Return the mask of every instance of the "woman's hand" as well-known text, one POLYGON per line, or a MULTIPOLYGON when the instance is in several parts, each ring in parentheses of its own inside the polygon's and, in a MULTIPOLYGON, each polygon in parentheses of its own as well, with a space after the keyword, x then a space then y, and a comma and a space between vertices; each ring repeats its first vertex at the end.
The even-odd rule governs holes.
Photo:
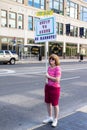
POLYGON ((50 78, 49 74, 47 72, 46 74, 46 78, 50 78))

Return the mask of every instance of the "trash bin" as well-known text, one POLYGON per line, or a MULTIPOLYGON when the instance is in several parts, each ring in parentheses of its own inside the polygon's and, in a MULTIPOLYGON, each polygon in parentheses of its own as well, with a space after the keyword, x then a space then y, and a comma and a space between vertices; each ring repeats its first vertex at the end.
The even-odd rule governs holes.
POLYGON ((84 60, 83 59, 83 55, 81 53, 80 57, 80 61, 84 60))
POLYGON ((42 56, 40 54, 39 56, 39 61, 43 60, 42 59, 42 56))

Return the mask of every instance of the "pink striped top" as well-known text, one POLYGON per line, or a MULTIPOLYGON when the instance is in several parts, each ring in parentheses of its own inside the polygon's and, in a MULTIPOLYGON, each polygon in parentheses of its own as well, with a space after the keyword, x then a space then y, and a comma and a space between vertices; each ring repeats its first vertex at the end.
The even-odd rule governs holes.
MULTIPOLYGON (((57 66, 53 68, 50 66, 48 68, 48 74, 53 77, 61 77, 61 70, 60 66, 57 66)), ((55 81, 50 80, 52 79, 48 79, 48 85, 50 85, 56 87, 60 87, 60 83, 59 83, 55 81)))

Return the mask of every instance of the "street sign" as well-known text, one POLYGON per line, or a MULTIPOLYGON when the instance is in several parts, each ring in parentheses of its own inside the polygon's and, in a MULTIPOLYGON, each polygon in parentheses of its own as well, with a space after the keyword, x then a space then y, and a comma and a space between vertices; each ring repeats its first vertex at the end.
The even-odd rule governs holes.
POLYGON ((56 40, 56 24, 55 17, 48 17, 46 18, 41 19, 37 21, 36 20, 35 27, 35 43, 42 42, 44 42, 56 40))

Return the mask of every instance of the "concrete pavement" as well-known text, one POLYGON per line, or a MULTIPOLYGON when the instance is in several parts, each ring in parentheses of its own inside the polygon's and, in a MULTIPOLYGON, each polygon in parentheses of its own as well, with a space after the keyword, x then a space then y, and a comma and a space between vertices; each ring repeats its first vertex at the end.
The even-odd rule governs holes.
POLYGON ((59 130, 87 130, 87 106, 85 106, 77 110, 75 111, 77 112, 75 112, 60 119, 59 119, 57 127, 53 128, 52 126, 51 128, 51 124, 42 125, 44 124, 42 124, 38 126, 33 127, 33 128, 27 130, 54 130, 52 129, 59 130))

